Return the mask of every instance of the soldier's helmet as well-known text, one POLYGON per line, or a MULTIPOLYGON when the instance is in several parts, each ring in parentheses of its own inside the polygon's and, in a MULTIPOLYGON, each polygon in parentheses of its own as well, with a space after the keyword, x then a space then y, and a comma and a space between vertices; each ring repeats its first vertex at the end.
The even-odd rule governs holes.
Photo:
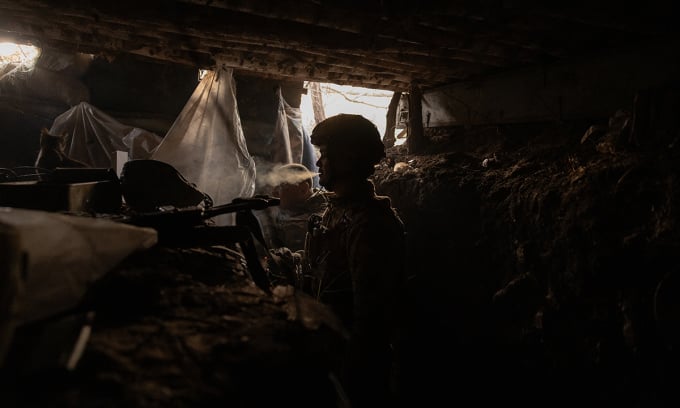
POLYGON ((368 175, 372 174, 374 166, 380 162, 385 156, 385 147, 376 126, 370 121, 361 115, 349 114, 340 114, 328 118, 318 124, 312 131, 311 142, 317 146, 324 146, 328 156, 334 159, 351 160, 358 168, 370 170, 368 175))

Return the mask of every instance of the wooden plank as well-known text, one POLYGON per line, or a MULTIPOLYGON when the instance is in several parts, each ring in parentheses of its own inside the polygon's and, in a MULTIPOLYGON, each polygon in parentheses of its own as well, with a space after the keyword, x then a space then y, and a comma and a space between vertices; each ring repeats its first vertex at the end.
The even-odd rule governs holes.
POLYGON ((399 2, 399 9, 392 9, 389 2, 371 1, 347 4, 318 0, 286 0, 253 2, 244 0, 194 0, 100 1, 0 0, 0 28, 33 39, 55 44, 73 43, 69 49, 90 49, 99 41, 104 52, 129 52, 169 61, 206 67, 219 63, 229 67, 300 80, 340 81, 355 82, 364 79, 373 86, 390 86, 392 90, 407 90, 411 81, 417 80, 423 90, 512 67, 543 63, 585 52, 593 46, 610 46, 631 39, 608 27, 590 27, 586 22, 570 23, 582 17, 578 12, 567 13, 556 6, 530 8, 522 2, 490 2, 451 1, 441 5, 433 1, 414 3, 399 2))
MULTIPOLYGON (((420 74, 424 76, 439 76, 439 81, 451 80, 451 74, 447 77, 442 76, 441 72, 445 70, 450 73, 466 71, 467 67, 473 72, 483 70, 487 66, 456 60, 442 60, 450 66, 438 64, 440 60, 435 58, 407 55, 398 55, 385 57, 379 54, 374 55, 366 52, 354 52, 350 53, 338 52, 331 54, 327 51, 316 49, 289 50, 290 45, 273 46, 250 41, 248 45, 243 45, 238 42, 225 41, 209 37, 194 38, 178 32, 154 31, 139 31, 133 35, 130 30, 125 30, 125 26, 114 23, 99 22, 96 28, 90 28, 92 22, 82 18, 65 16, 54 23, 52 27, 58 26, 65 30, 73 30, 87 34, 95 33, 126 41, 139 41, 141 47, 151 43, 155 47, 164 46, 179 47, 188 51, 194 50, 198 52, 210 53, 212 48, 221 49, 232 49, 237 51, 266 53, 274 57, 284 59, 293 52, 298 55, 303 55, 304 60, 310 64, 315 62, 313 55, 323 63, 362 69, 357 64, 365 66, 368 71, 402 71, 415 75, 420 74)), ((12 12, 4 11, 5 16, 14 21, 23 21, 32 23, 36 27, 41 27, 45 24, 43 17, 38 16, 34 17, 26 16, 12 12)), ((457 79, 463 79, 465 75, 460 75, 457 79)))
MULTIPOLYGON (((346 60, 321 56, 317 58, 302 53, 265 50, 234 49, 228 45, 212 43, 210 48, 202 47, 198 44, 187 45, 184 41, 176 41, 172 46, 161 38, 154 38, 124 33, 112 32, 107 35, 101 30, 90 32, 86 30, 71 30, 61 27, 51 26, 47 28, 39 23, 25 24, 12 19, 6 20, 4 13, 0 20, 3 27, 33 36, 54 46, 64 46, 77 51, 94 53, 105 52, 129 52, 134 54, 206 68, 213 66, 218 62, 229 67, 243 69, 252 69, 256 72, 265 72, 305 80, 323 80, 350 81, 354 83, 363 79, 370 85, 406 88, 412 77, 391 73, 388 67, 356 63, 346 60), (67 43, 78 44, 76 48, 67 43), (150 47, 144 44, 157 44, 150 47)), ((437 83, 450 79, 436 70, 425 70, 416 66, 409 68, 424 81, 434 79, 437 83)), ((400 69, 408 72, 407 66, 400 69)))
MULTIPOLYGON (((451 52, 458 51, 462 53, 487 55, 503 58, 512 58, 518 54, 517 46, 508 46, 499 42, 485 41, 490 46, 476 47, 474 39, 468 34, 458 35, 416 24, 404 25, 404 17, 387 19, 374 17, 370 19, 363 18, 363 32, 353 32, 327 28, 322 26, 297 23, 235 12, 227 12, 209 7, 200 7, 174 3, 173 12, 166 14, 160 14, 143 2, 135 13, 127 13, 103 2, 89 12, 67 7, 49 7, 44 0, 27 0, 32 6, 32 12, 37 12, 41 9, 48 11, 47 19, 58 20, 61 15, 80 16, 86 18, 95 18, 96 24, 107 22, 130 26, 132 31, 144 31, 148 29, 161 28, 199 36, 219 37, 225 35, 236 36, 265 43, 272 42, 284 42, 291 48, 310 47, 318 47, 329 51, 341 49, 361 49, 369 51, 390 50, 446 49, 451 52)), ((524 58, 536 58, 542 53, 532 47, 519 53, 528 53, 524 58)), ((489 32, 480 30, 482 36, 489 37, 489 32)), ((355 15, 352 20, 360 20, 361 16, 355 15)), ((7 0, 1 0, 0 4, 7 4, 7 0)), ((6 7, 17 7, 10 4, 6 7)), ((343 23, 352 24, 349 20, 343 23)))
POLYGON ((396 91, 398 92, 394 92, 390 101, 386 115, 386 124, 385 133, 383 137, 383 141, 384 145, 388 148, 394 146, 396 139, 394 132, 395 130, 397 118, 397 110, 401 96, 402 92, 396 91))
POLYGON ((409 91, 409 109, 408 132, 406 143, 409 154, 416 154, 422 151, 426 142, 424 134, 422 116, 422 91, 417 83, 413 82, 410 86, 409 91))
POLYGON ((314 116, 315 124, 319 123, 326 119, 325 111, 323 105, 322 94, 320 88, 319 82, 310 82, 309 85, 310 98, 311 98, 314 116))

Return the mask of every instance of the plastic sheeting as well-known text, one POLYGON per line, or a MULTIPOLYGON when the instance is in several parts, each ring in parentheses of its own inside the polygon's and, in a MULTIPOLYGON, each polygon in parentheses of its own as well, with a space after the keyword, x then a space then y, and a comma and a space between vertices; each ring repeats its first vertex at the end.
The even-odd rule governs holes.
POLYGON ((0 207, 0 254, 4 255, 0 261, 0 283, 6 284, 0 291, 0 350, 0 363, 3 357, 3 351, 10 339, 14 327, 71 309, 79 303, 92 283, 114 268, 117 264, 133 252, 151 247, 157 243, 157 233, 154 229, 132 226, 107 220, 16 208, 0 207))
POLYGON ((116 151, 128 152, 129 159, 148 159, 153 151, 162 140, 160 136, 148 131, 123 124, 107 114, 86 102, 82 102, 55 118, 50 129, 51 134, 60 135, 66 132, 65 147, 65 153, 71 158, 84 162, 93 167, 101 167, 106 168, 113 167, 116 151))
POLYGON ((277 92, 278 104, 277 118, 271 143, 272 152, 271 159, 273 163, 279 163, 283 164, 292 163, 301 163, 303 155, 303 130, 301 109, 289 106, 282 94, 280 87, 277 92))
MULTIPOLYGON (((162 161, 174 166, 188 181, 195 184, 199 190, 210 195, 216 205, 231 202, 234 198, 252 196, 255 188, 255 164, 247 149, 238 111, 233 74, 231 68, 208 72, 201 81, 178 117, 150 159, 162 161)), ((233 224, 233 213, 215 218, 217 225, 233 224)))
MULTIPOLYGON (((257 157, 261 160, 257 162, 258 175, 257 186, 258 192, 265 194, 271 194, 271 176, 281 164, 301 163, 312 172, 318 172, 316 151, 311 142, 310 137, 302 125, 302 113, 300 109, 290 106, 285 100, 279 87, 277 91, 277 113, 274 130, 268 143, 269 153, 266 157, 257 157)), ((318 174, 313 179, 313 187, 319 188, 318 174)))
MULTIPOLYGON (((302 164, 306 166, 309 170, 317 174, 319 169, 316 163, 318 160, 317 154, 311 141, 311 137, 310 136, 303 127, 302 129, 303 133, 303 141, 302 164)), ((313 187, 318 188, 320 187, 318 174, 313 177, 313 187)))

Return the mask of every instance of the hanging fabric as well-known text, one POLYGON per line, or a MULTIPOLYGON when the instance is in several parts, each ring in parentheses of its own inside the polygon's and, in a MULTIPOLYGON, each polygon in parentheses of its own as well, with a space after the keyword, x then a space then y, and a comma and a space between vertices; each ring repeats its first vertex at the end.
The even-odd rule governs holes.
POLYGON ((301 109, 292 107, 288 104, 282 94, 280 86, 277 91, 278 109, 274 132, 271 143, 272 155, 270 160, 274 163, 286 164, 289 163, 301 163, 303 155, 303 139, 302 120, 301 109))
MULTIPOLYGON (((208 72, 201 81, 162 141, 153 154, 151 159, 165 162, 173 166, 190 182, 195 184, 197 188, 211 197, 216 205, 231 202, 234 198, 252 196, 255 188, 255 164, 248 151, 239 116, 232 69, 222 69, 208 72)), ((215 217, 216 225, 234 225, 233 214, 215 217)))
POLYGON ((123 151, 128 153, 130 159, 144 159, 148 158, 161 141, 160 136, 148 131, 121 123, 101 110, 86 102, 82 102, 55 118, 49 131, 53 135, 65 135, 64 151, 68 157, 85 163, 93 167, 110 168, 114 163, 115 151, 123 151))

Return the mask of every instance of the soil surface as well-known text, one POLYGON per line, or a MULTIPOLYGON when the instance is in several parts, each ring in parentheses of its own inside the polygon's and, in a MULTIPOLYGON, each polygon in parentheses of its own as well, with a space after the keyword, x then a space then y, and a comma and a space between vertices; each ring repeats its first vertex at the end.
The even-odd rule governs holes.
POLYGON ((409 265, 413 276, 408 321, 406 383, 418 390, 413 400, 468 396, 479 402, 566 405, 664 406, 677 397, 672 390, 677 370, 680 240, 678 224, 680 149, 677 144, 677 125, 672 132, 653 131, 633 133, 631 115, 621 111, 604 124, 544 124, 429 131, 430 143, 422 153, 410 155, 405 145, 393 147, 373 177, 379 194, 389 195, 405 223, 409 239, 409 265), (432 374, 437 370, 451 375, 432 374))
MULTIPOLYGON (((404 332, 400 343, 401 363, 395 370, 395 383, 403 406, 446 406, 465 403, 534 406, 674 406, 678 371, 680 231, 678 221, 680 157, 675 122, 652 122, 645 133, 630 114, 621 111, 606 123, 556 123, 495 127, 428 129, 428 147, 414 155, 404 145, 391 148, 373 177, 378 193, 390 196, 408 232, 408 267, 412 277, 405 297, 404 332)), ((131 257, 92 288, 78 314, 21 330, 0 389, 3 406, 171 407, 208 406, 260 407, 275 405, 336 407, 337 393, 328 374, 345 340, 337 321, 327 309, 304 295, 279 287, 269 296, 251 283, 239 247, 216 246, 196 248, 159 247, 131 257), (65 369, 62 354, 75 344, 79 328, 88 320, 93 332, 74 371, 65 369)))
POLYGON ((258 407, 280 404, 284 406, 332 406, 338 396, 329 377, 329 371, 345 340, 337 320, 324 306, 301 293, 293 293, 292 288, 277 287, 271 296, 258 289, 245 274, 244 261, 237 248, 221 247, 203 248, 156 248, 131 257, 94 286, 83 302, 82 313, 23 329, 16 334, 9 368, 3 373, 2 406, 99 407, 186 407, 209 406, 258 407), (60 355, 72 349, 82 323, 89 318, 91 322, 91 336, 84 353, 74 370, 66 370, 60 355))

